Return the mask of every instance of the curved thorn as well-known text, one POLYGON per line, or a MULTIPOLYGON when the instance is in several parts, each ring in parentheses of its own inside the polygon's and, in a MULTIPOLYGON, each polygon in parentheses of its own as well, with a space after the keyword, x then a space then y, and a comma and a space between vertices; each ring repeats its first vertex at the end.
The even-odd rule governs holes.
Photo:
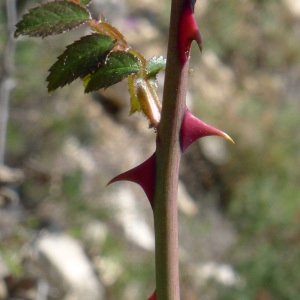
POLYGON ((109 182, 107 185, 109 185, 112 183, 119 181, 131 181, 135 183, 140 185, 144 191, 149 201, 152 208, 153 209, 154 202, 155 174, 155 153, 145 161, 136 167, 125 172, 115 177, 111 180, 109 182))
POLYGON ((155 290, 148 300, 156 300, 156 290, 155 290))
POLYGON ((202 41, 200 33, 195 18, 194 14, 194 10, 195 0, 186 0, 182 13, 180 20, 179 27, 179 35, 178 40, 179 56, 182 67, 185 64, 189 57, 191 44, 194 39, 197 43, 201 52, 202 52, 202 41))
POLYGON ((214 135, 226 138, 228 140, 233 143, 235 143, 234 142, 231 137, 224 132, 220 130, 205 123, 199 119, 197 118, 186 108, 181 126, 180 139, 181 149, 183 153, 188 147, 188 146, 198 139, 206 136, 210 136, 214 135))

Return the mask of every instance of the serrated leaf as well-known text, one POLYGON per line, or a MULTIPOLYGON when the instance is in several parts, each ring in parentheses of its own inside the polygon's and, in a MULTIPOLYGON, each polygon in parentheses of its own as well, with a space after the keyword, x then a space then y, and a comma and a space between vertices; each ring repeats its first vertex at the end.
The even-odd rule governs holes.
POLYGON ((98 34, 93 34, 84 37, 70 45, 66 49, 63 54, 59 56, 57 62, 49 69, 50 73, 47 78, 48 84, 48 91, 50 92, 71 82, 79 77, 82 78, 96 70, 100 64, 104 62, 107 56, 114 46, 114 40, 107 36, 98 34))
POLYGON ((111 53, 107 62, 99 67, 99 69, 94 73, 87 76, 84 80, 85 91, 86 93, 98 90, 102 88, 106 88, 117 83, 128 76, 138 72, 140 69, 137 58, 131 54, 127 52, 119 51, 111 53))
POLYGON ((86 6, 90 4, 92 1, 93 0, 80 0, 80 2, 81 4, 86 6))
POLYGON ((150 59, 147 63, 146 70, 148 79, 149 78, 156 78, 156 76, 161 70, 165 69, 166 65, 166 59, 161 56, 159 57, 154 57, 150 59))
POLYGON ((22 20, 16 25, 17 29, 15 33, 15 37, 18 37, 20 35, 27 35, 31 37, 45 37, 51 35, 59 34, 70 30, 82 25, 90 20, 91 18, 89 11, 83 6, 67 1, 56 1, 54 2, 48 2, 37 7, 30 9, 28 13, 24 15, 22 20))
POLYGON ((93 1, 91 0, 68 0, 71 1, 77 4, 81 4, 87 6, 93 1))

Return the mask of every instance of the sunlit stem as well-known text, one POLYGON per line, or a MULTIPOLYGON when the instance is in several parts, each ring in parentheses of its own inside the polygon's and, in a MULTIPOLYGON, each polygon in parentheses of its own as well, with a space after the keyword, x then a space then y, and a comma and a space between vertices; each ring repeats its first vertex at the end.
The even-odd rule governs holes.
POLYGON ((186 0, 172 0, 167 59, 166 72, 163 99, 162 115, 158 130, 156 157, 156 167, 154 209, 155 237, 156 247, 156 287, 157 285, 156 298, 159 300, 180 300, 178 260, 178 219, 177 208, 178 176, 181 153, 180 142, 180 129, 185 110, 185 105, 188 71, 188 63, 181 65, 178 48, 178 31, 180 20, 184 6, 186 0))

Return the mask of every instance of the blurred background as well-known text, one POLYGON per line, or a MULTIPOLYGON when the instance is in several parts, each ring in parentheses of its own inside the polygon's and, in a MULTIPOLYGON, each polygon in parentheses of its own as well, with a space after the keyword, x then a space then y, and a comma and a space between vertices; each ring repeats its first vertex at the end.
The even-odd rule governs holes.
MULTIPOLYGON (((129 98, 125 81, 99 93, 84 94, 81 81, 77 81, 49 96, 46 87, 47 71, 67 45, 88 32, 88 28, 80 28, 63 35, 40 39, 20 37, 16 40, 10 37, 16 23, 27 9, 44 1, 28 0, 16 0, 17 10, 7 10, 6 4, 15 0, 0 0, 0 140, 0 299, 55 300, 148 299, 155 287, 153 222, 151 209, 141 189, 132 183, 119 182, 107 187, 107 182, 116 175, 137 165, 150 156, 155 148, 155 132, 148 128, 147 120, 140 114, 129 117, 129 98), (5 129, 7 113, 9 118, 5 129)), ((208 137, 190 146, 182 158, 179 195, 181 296, 184 300, 245 299, 298 299, 300 294, 300 132, 300 2, 295 0, 197 0, 195 12, 203 40, 203 54, 194 45, 191 54, 188 105, 197 117, 229 134, 235 141, 234 145, 220 138, 208 137)), ((146 0, 94 0, 91 8, 94 18, 101 13, 122 32, 132 46, 145 55, 146 59, 166 54, 170 1, 146 0)), ((159 77, 160 93, 163 85, 163 74, 159 77)))

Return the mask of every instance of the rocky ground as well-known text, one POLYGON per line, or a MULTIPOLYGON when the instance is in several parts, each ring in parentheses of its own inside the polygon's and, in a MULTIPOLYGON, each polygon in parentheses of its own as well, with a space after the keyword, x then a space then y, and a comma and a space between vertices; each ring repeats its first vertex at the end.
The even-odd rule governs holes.
MULTIPOLYGON (((78 82, 55 93, 49 101, 45 87, 35 87, 37 77, 42 77, 54 58, 53 54, 60 46, 54 37, 43 46, 40 41, 26 47, 43 48, 42 59, 37 65, 36 78, 23 80, 28 69, 20 64, 16 73, 17 89, 12 95, 11 119, 17 138, 12 135, 8 141, 7 166, 0 169, 0 299, 55 300, 147 299, 154 288, 154 237, 151 210, 140 188, 130 183, 116 183, 106 188, 107 182, 116 175, 139 164, 153 153, 155 145, 155 134, 141 114, 128 117, 129 111, 127 88, 124 82, 92 96, 83 94, 82 88, 78 82), (32 92, 24 92, 23 88, 29 85, 32 92)), ((247 119, 242 119, 249 95, 262 96, 276 104, 280 103, 283 93, 290 100, 300 91, 295 79, 300 73, 297 67, 280 70, 294 79, 282 81, 275 64, 270 57, 270 68, 257 71, 252 64, 266 62, 265 57, 248 55, 247 47, 232 46, 229 40, 225 53, 221 52, 211 39, 214 34, 213 5, 220 8, 220 2, 198 1, 195 9, 204 40, 204 50, 201 57, 193 48, 191 64, 193 71, 189 83, 188 106, 203 120, 229 133, 239 144, 240 150, 220 139, 209 138, 192 145, 182 159, 179 191, 180 243, 180 259, 183 299, 221 299, 212 281, 222 286, 241 286, 246 283, 230 264, 230 253, 237 240, 237 229, 226 213, 237 183, 245 179, 245 168, 240 162, 247 156, 251 157, 251 149, 264 149, 264 133, 257 131, 258 125, 247 119), (250 147, 247 153, 242 151, 250 147)), ((165 55, 168 26, 169 3, 154 0, 126 1, 94 1, 93 13, 101 13, 128 38, 129 42, 147 57, 165 55)), ((247 30, 252 44, 257 41, 259 29, 250 22, 245 24, 239 19, 223 28, 229 31, 238 42, 247 30)), ((292 18, 296 28, 299 24, 299 9, 295 2, 286 0, 283 4, 285 16, 292 18)), ((257 18, 255 5, 250 1, 244 1, 244 5, 234 6, 237 14, 253 14, 253 19, 257 18)), ((274 116, 266 111, 260 119, 269 129, 274 121, 274 116)), ((271 42, 267 38, 265 47, 273 48, 271 42)), ((27 1, 26 6, 32 5, 33 1, 27 1)), ((288 58, 292 60, 293 50, 288 58)), ((159 82, 162 87, 162 75, 159 82)))

